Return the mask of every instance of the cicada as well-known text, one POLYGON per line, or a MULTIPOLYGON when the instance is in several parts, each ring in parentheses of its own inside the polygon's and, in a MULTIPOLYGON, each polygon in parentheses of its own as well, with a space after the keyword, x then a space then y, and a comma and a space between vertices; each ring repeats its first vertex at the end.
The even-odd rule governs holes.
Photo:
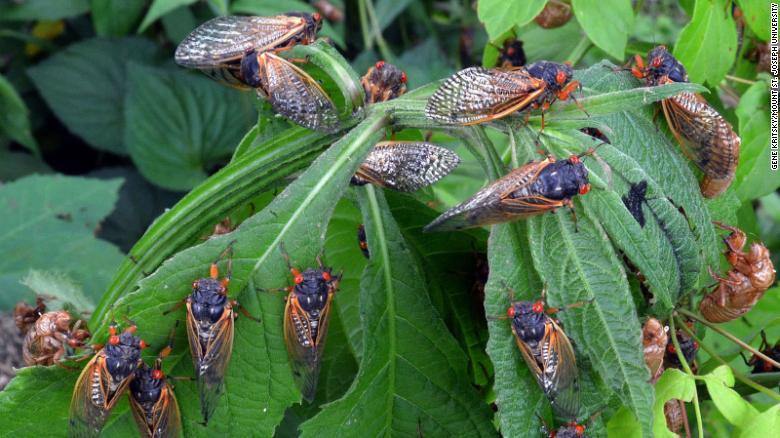
POLYGON ((514 301, 507 311, 515 339, 525 361, 544 393, 550 401, 556 414, 563 418, 577 418, 579 411, 579 393, 577 381, 578 372, 573 346, 559 324, 547 314, 543 301, 514 301))
POLYGON ((227 16, 215 18, 204 23, 187 36, 178 46, 175 53, 175 62, 184 67, 198 69, 216 80, 241 88, 248 86, 241 70, 241 61, 246 54, 252 52, 258 53, 275 52, 288 49, 298 44, 308 44, 314 41, 322 23, 320 14, 291 13, 272 17, 246 16, 227 16))
POLYGON ((549 438, 586 438, 585 431, 586 431, 586 427, 573 421, 562 426, 556 430, 550 431, 549 438))
MULTIPOLYGON (((684 92, 662 101, 662 108, 670 129, 686 154, 704 174, 700 187, 703 195, 709 198, 714 197, 724 192, 729 186, 734 178, 739 157, 740 139, 726 120, 698 93, 684 92)), ((648 53, 648 63, 646 67, 639 54, 635 58, 636 66, 632 67, 632 72, 637 78, 644 79, 648 85, 654 86, 677 82, 688 82, 687 73, 683 65, 670 54, 664 46, 658 46, 648 53)))
POLYGON ((293 277, 294 285, 287 288, 288 292, 284 315, 284 338, 291 361, 294 377, 305 400, 309 402, 313 401, 316 390, 322 355, 324 349, 332 302, 342 275, 333 276, 331 268, 323 266, 318 256, 318 268, 308 268, 302 272, 298 269, 292 266, 288 255, 280 248, 293 277))
POLYGON ((631 214, 642 228, 646 224, 643 207, 647 200, 646 193, 648 184, 646 180, 642 180, 637 183, 631 183, 629 189, 628 193, 621 198, 626 208, 631 214))
POLYGON ((430 97, 425 108, 426 117, 441 123, 453 125, 472 125, 499 119, 518 111, 522 111, 528 108, 541 108, 544 113, 555 100, 568 100, 579 86, 579 82, 572 79, 573 71, 570 66, 547 61, 539 61, 528 66, 509 69, 487 69, 480 67, 471 67, 460 71, 446 80, 430 97))
POLYGON ((159 354, 153 367, 143 364, 135 372, 135 377, 130 383, 129 399, 132 413, 142 435, 149 438, 178 438, 181 434, 181 418, 178 403, 172 388, 162 370, 162 361, 171 351, 171 346, 166 346, 159 354))
POLYGON ((500 49, 499 47, 499 55, 497 61, 497 66, 506 69, 524 66, 526 63, 526 58, 523 46, 523 42, 513 37, 505 39, 500 49))
POLYGON ((363 224, 359 224, 357 231, 357 236, 359 247, 362 253, 366 259, 370 258, 370 254, 368 246, 365 228, 363 224))
MULTIPOLYGON (((685 427, 687 431, 689 429, 687 415, 684 401, 677 399, 669 399, 664 405, 664 414, 667 426, 669 430, 676 434, 680 432, 685 427)), ((684 436, 691 436, 689 432, 684 436)))
MULTIPOLYGON (((771 363, 763 359, 759 356, 755 355, 748 360, 742 355, 743 359, 747 365, 753 368, 751 373, 756 374, 775 372, 780 371, 780 370, 771 363)), ((760 332, 762 341, 759 347, 759 351, 771 359, 780 362, 780 340, 773 346, 768 342, 764 330, 760 332)))
POLYGON ((379 60, 361 79, 361 84, 363 87, 367 104, 382 102, 397 98, 405 93, 407 88, 407 77, 405 72, 393 65, 379 60))
POLYGON ((434 231, 455 230, 505 222, 537 215, 565 206, 573 208, 572 197, 587 194, 590 189, 587 170, 581 160, 582 155, 574 155, 567 159, 558 161, 552 155, 541 161, 535 160, 513 170, 503 177, 491 183, 466 201, 448 210, 425 227, 424 231, 434 231))
POLYGON ((112 409, 133 378, 135 372, 142 363, 141 350, 147 347, 145 342, 134 335, 136 327, 133 323, 119 335, 116 324, 112 324, 109 328, 109 336, 107 344, 99 350, 82 371, 75 385, 70 406, 69 435, 76 437, 87 437, 98 436, 112 409))
MULTIPOLYGON (((25 364, 29 366, 41 365, 45 366, 58 364, 68 351, 85 347, 84 341, 91 336, 88 330, 80 328, 83 322, 79 320, 74 323, 69 313, 64 310, 51 311, 39 314, 39 310, 43 302, 39 300, 39 307, 33 310, 35 315, 39 315, 26 333, 22 351, 25 364)), ((20 310, 19 304, 16 311, 20 310)))
MULTIPOLYGON (((683 357, 693 371, 697 368, 695 362, 695 357, 699 347, 698 343, 694 339, 683 332, 677 330, 676 334, 677 340, 683 357)), ((681 368, 682 365, 677 354, 676 348, 671 338, 671 332, 668 336, 664 365, 665 368, 681 368)))
POLYGON ((661 375, 663 371, 663 364, 668 340, 668 336, 664 327, 656 318, 649 318, 644 324, 642 330, 642 336, 644 359, 651 376, 651 382, 655 382, 661 375))
POLYGON ((403 142, 389 141, 376 144, 360 166, 350 182, 355 185, 364 185, 369 183, 382 187, 404 192, 412 192, 432 184, 445 176, 455 168, 460 162, 459 156, 450 150, 426 142, 403 142))

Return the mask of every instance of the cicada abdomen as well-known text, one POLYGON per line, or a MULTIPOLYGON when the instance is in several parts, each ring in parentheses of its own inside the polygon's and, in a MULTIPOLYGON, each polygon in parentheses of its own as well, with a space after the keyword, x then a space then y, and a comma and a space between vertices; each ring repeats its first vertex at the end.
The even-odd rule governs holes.
POLYGON ((528 108, 541 108, 544 112, 556 99, 567 100, 574 90, 579 87, 579 82, 572 80, 573 70, 567 65, 544 61, 540 61, 525 67, 520 67, 508 70, 471 67, 460 71, 446 80, 430 97, 425 109, 426 117, 441 123, 455 125, 471 125, 491 121, 528 108))
POLYGON ((554 411, 562 418, 577 418, 580 409, 579 400, 579 390, 577 382, 578 373, 573 345, 557 322, 546 314, 543 302, 518 301, 512 303, 507 312, 515 339, 524 359, 545 395, 550 401, 554 411))
POLYGON ((650 372, 651 378, 651 384, 658 380, 664 370, 663 365, 668 339, 664 326, 656 318, 649 318, 643 326, 642 333, 644 360, 650 372))
MULTIPOLYGON (((662 101, 662 106, 668 125, 684 151, 703 173, 704 177, 700 185, 702 193, 705 197, 714 197, 724 192, 730 185, 735 175, 739 157, 740 139, 728 122, 697 93, 684 92, 662 101)), ((645 79, 648 85, 653 86, 676 82, 689 82, 684 66, 671 55, 664 46, 658 46, 648 53, 648 63, 646 67, 640 56, 636 57, 636 66, 631 70, 636 77, 645 79)))
POLYGON ((184 67, 198 69, 216 80, 241 88, 249 87, 242 74, 240 66, 242 58, 249 52, 261 53, 281 51, 298 44, 308 44, 314 41, 322 23, 319 14, 292 13, 284 15, 270 17, 248 16, 228 16, 215 18, 204 23, 187 36, 176 49, 175 58, 176 63, 184 67))
POLYGON ((382 187, 404 192, 412 192, 432 184, 445 176, 455 168, 460 162, 459 156, 448 149, 424 142, 400 142, 391 141, 378 143, 369 153, 352 178, 351 182, 355 185, 364 185, 369 183, 382 187))
POLYGON ((162 370, 162 359, 170 353, 170 348, 166 347, 159 355, 153 367, 144 364, 136 370, 134 379, 130 382, 129 395, 131 410, 135 420, 143 437, 152 438, 178 438, 181 434, 181 418, 178 404, 173 389, 162 370))
POLYGON ((315 396, 322 356, 324 350, 331 307, 341 276, 333 276, 330 268, 323 266, 320 262, 318 268, 309 268, 302 272, 291 266, 287 255, 283 252, 293 278, 294 285, 287 288, 288 292, 284 316, 284 338, 291 361, 294 378, 305 400, 312 402, 315 396))
POLYGON ((590 189, 587 170, 578 155, 559 161, 551 157, 541 161, 533 161, 513 170, 503 177, 491 183, 466 201, 448 210, 424 228, 424 231, 434 231, 455 230, 499 223, 538 215, 565 206, 571 207, 573 196, 587 194, 590 189))
POLYGON ((393 65, 379 60, 373 67, 370 67, 366 74, 361 79, 361 84, 364 88, 366 103, 368 104, 387 101, 398 97, 405 93, 407 88, 407 77, 405 72, 393 65))
POLYGON ((110 335, 107 343, 90 361, 82 371, 75 386, 70 406, 69 431, 69 436, 78 437, 95 437, 99 435, 112 409, 133 378, 135 372, 141 364, 141 350, 146 347, 146 343, 134 335, 136 329, 135 325, 130 325, 122 334, 117 334, 117 328, 113 323, 109 330, 110 335))

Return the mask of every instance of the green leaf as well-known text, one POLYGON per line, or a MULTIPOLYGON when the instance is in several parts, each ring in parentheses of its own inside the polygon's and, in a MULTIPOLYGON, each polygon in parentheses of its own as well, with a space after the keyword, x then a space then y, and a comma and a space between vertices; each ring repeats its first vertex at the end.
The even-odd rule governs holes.
POLYGON ((503 33, 511 29, 515 26, 521 26, 531 21, 535 16, 539 14, 546 4, 546 0, 480 0, 477 5, 477 13, 480 21, 484 24, 490 40, 495 40, 503 33))
POLYGON ((750 29, 755 33, 757 37, 764 41, 769 41, 770 37, 770 8, 768 3, 758 0, 736 0, 736 2, 742 10, 744 20, 750 29))
POLYGON ((776 432, 780 426, 780 404, 776 404, 754 418, 751 423, 744 426, 741 431, 740 438, 748 438, 758 436, 769 436, 776 432))
POLYGON ((111 40, 95 38, 76 43, 28 70, 29 75, 49 106, 70 131, 81 137, 95 148, 118 154, 126 154, 123 138, 124 132, 124 105, 127 84, 126 71, 126 61, 150 62, 154 59, 157 49, 151 41, 138 38, 128 38, 111 40))
POLYGON ((368 241, 372 243, 372 254, 361 281, 361 319, 363 331, 363 354, 359 373, 349 392, 341 399, 326 406, 323 411, 301 427, 303 436, 317 435, 323 429, 334 435, 360 436, 398 433, 412 435, 416 433, 483 436, 495 435, 489 419, 489 409, 469 386, 464 355, 439 318, 432 317, 435 313, 426 292, 422 274, 411 255, 382 195, 371 186, 366 186, 365 193, 359 192, 368 241))
POLYGON ((124 36, 134 29, 139 20, 142 15, 146 5, 146 0, 91 0, 91 11, 92 19, 96 34, 100 36, 124 36))
POLYGON ((179 7, 190 5, 196 2, 198 0, 153 0, 152 4, 139 27, 138 32, 141 33, 145 31, 149 26, 161 17, 179 7))
POLYGON ((0 394, 0 412, 3 412, 3 433, 18 436, 53 436, 53 431, 62 431, 58 436, 65 436, 69 412, 69 404, 72 392, 79 374, 75 371, 56 366, 48 367, 35 366, 22 368, 0 394))
POLYGON ((673 399, 682 400, 688 402, 692 400, 696 392, 695 383, 693 377, 677 369, 667 369, 655 385, 655 392, 656 398, 653 409, 654 413, 653 430, 656 437, 660 437, 667 436, 671 438, 677 436, 668 430, 664 413, 664 404, 669 400, 673 399))
POLYGON ((736 112, 739 122, 739 133, 742 138, 738 169, 732 189, 743 202, 748 201, 761 197, 774 191, 780 186, 780 172, 771 170, 771 154, 769 138, 770 133, 769 94, 768 84, 763 80, 752 85, 741 97, 736 112))
POLYGON ((8 309, 19 299, 30 299, 32 294, 18 282, 32 269, 57 270, 66 273, 83 286, 88 297, 97 301, 121 259, 121 254, 112 244, 95 238, 93 234, 100 222, 112 209, 116 201, 121 180, 100 181, 76 177, 34 175, 0 186, 0 205, 5 213, 0 218, 0 251, 9 256, 0 259, 0 285, 4 293, 0 295, 0 307, 8 309))
POLYGON ((41 174, 53 173, 50 167, 39 158, 37 158, 25 152, 12 151, 6 150, 0 150, 0 181, 5 182, 12 181, 34 173, 41 174))
POLYGON ((376 13, 380 29, 384 30, 406 9, 412 4, 412 0, 378 0, 374 2, 376 13))
MULTIPOLYGON (((226 378, 226 391, 208 428, 203 428, 197 397, 193 395, 187 403, 181 402, 186 436, 212 436, 219 433, 242 436, 256 434, 271 435, 287 407, 301 399, 292 380, 282 333, 284 298, 283 294, 262 292, 261 288, 269 289, 289 285, 289 272, 279 250, 279 244, 284 243, 296 265, 311 266, 320 251, 325 227, 338 198, 345 189, 360 160, 377 141, 387 122, 383 114, 377 113, 360 124, 327 151, 263 210, 245 221, 230 234, 212 238, 204 243, 179 253, 167 261, 152 275, 141 281, 137 290, 122 296, 115 303, 113 295, 107 294, 101 306, 95 313, 90 327, 95 327, 96 339, 104 338, 110 318, 107 311, 111 303, 115 309, 130 309, 129 317, 137 323, 141 334, 152 345, 163 345, 175 320, 184 318, 180 311, 166 317, 162 314, 181 301, 191 290, 192 281, 207 274, 209 264, 226 248, 229 242, 235 241, 230 296, 238 299, 248 312, 263 320, 260 324, 247 318, 237 320, 231 363, 226 378)), ((181 326, 174 357, 168 360, 173 366, 178 358, 188 357, 178 368, 191 372, 186 343, 182 338, 183 331, 181 326)), ((248 161, 240 160, 229 167, 249 167, 248 161)), ((184 383, 183 388, 193 387, 184 383)))
POLYGON ((132 64, 128 72, 129 91, 126 101, 126 144, 134 162, 145 177, 159 186, 173 190, 188 190, 206 178, 210 169, 227 159, 243 133, 250 127, 255 119, 253 105, 254 93, 243 93, 220 85, 204 77, 181 71, 173 72, 132 64))
POLYGON ((49 0, 27 0, 23 2, 15 2, 11 1, 4 4, 0 5, 0 21, 50 20, 51 21, 73 17, 88 12, 90 7, 89 0, 58 0, 53 2, 49 0))
POLYGON ((80 312, 91 312, 94 308, 95 303, 85 296, 81 287, 74 283, 73 279, 66 274, 54 271, 42 271, 31 269, 25 277, 20 282, 34 292, 37 296, 46 296, 55 297, 54 301, 47 300, 47 307, 51 309, 63 308, 63 304, 68 304, 73 308, 80 312))
POLYGON ((165 35, 171 43, 177 45, 199 25, 198 21, 191 9, 185 6, 182 6, 168 13, 160 19, 165 35))
POLYGON ((631 0, 572 0, 572 6, 576 17, 589 39, 597 46, 613 57, 619 60, 623 60, 628 35, 633 30, 634 16, 631 0))
POLYGON ((24 146, 33 153, 38 154, 38 146, 31 132, 29 116, 29 110, 10 82, 0 74, 0 134, 6 135, 24 146))
POLYGON ((731 370, 728 366, 724 365, 717 368, 707 375, 702 376, 712 401, 720 412, 727 420, 731 424, 741 428, 749 425, 759 413, 750 403, 745 400, 735 391, 731 389, 735 383, 733 374, 731 370))
POLYGON ((735 60, 737 52, 737 34, 735 24, 731 12, 731 8, 727 6, 728 0, 697 0, 692 20, 683 28, 675 45, 673 54, 686 68, 689 78, 693 82, 702 83, 706 80, 712 87, 717 87, 731 67, 735 60))

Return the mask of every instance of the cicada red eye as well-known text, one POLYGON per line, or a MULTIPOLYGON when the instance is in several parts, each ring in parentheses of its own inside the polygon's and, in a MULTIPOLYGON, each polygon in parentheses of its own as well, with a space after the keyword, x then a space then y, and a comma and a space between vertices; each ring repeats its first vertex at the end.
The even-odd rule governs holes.
POLYGON ((151 375, 152 378, 156 380, 160 380, 164 378, 164 372, 163 374, 162 370, 156 369, 154 370, 152 370, 151 375))
POLYGON ((142 340, 139 343, 139 347, 142 349, 148 348, 149 344, 142 340))
POLYGON ((119 336, 114 334, 109 337, 109 344, 114 345, 118 345, 120 342, 120 340, 119 336))
POLYGON ((581 425, 576 425, 575 428, 575 430, 578 436, 580 436, 584 435, 585 429, 585 427, 581 425))
POLYGON ((322 18, 320 14, 316 12, 312 14, 312 19, 316 22, 321 21, 322 18))
POLYGON ((590 184, 586 184, 582 186, 581 186, 579 190, 579 194, 582 195, 583 195, 587 194, 590 190, 591 187, 590 184))
POLYGON ((671 354, 675 354, 676 352, 676 350, 673 344, 669 344, 667 347, 667 351, 671 354))
POLYGON ((567 78, 566 72, 560 71, 556 74, 556 82, 561 85, 562 85, 566 82, 567 78))
POLYGON ((322 276, 323 280, 327 281, 331 281, 332 278, 331 277, 330 273, 326 272, 328 271, 323 271, 322 276))
POLYGON ((507 310, 507 316, 511 318, 514 318, 515 314, 515 311, 514 306, 510 306, 507 310))
POLYGON ((543 313, 544 311, 544 303, 540 300, 534 303, 532 307, 533 312, 538 313, 543 313))
POLYGON ((569 159, 570 163, 574 164, 578 164, 581 162, 580 157, 576 155, 572 155, 569 159))
POLYGON ((376 62, 375 67, 375 68, 380 70, 384 67, 385 63, 386 62, 379 60, 381 61, 376 62))
POLYGON ((303 275, 299 274, 295 276, 294 279, 295 284, 301 284, 303 281, 303 275))
POLYGON ((401 77, 401 82, 403 83, 407 83, 407 76, 405 72, 402 72, 401 77))

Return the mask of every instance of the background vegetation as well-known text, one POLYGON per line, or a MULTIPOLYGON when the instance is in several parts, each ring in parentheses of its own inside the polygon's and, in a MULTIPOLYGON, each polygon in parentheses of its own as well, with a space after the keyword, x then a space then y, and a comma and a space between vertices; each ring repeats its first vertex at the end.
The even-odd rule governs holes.
MULTIPOLYGON (((306 67, 332 95, 348 128, 333 136, 311 132, 275 117, 253 94, 234 91, 172 64, 172 51, 187 33, 214 15, 315 11, 310 3, 288 0, 0 0, 0 251, 0 310, 40 293, 58 296, 84 312, 96 342, 103 342, 112 309, 135 320, 154 355, 181 314, 161 315, 179 301, 229 240, 237 239, 232 292, 263 324, 240 318, 225 395, 208 430, 201 427, 197 396, 192 382, 175 382, 187 435, 282 436, 329 434, 483 435, 536 436, 550 409, 521 359, 503 315, 508 304, 507 283, 523 298, 536 298, 547 282, 552 306, 595 297, 594 306, 560 316, 575 344, 582 377, 583 418, 593 435, 666 434, 661 407, 667 398, 698 399, 700 410, 688 403, 694 433, 702 427, 712 435, 757 436, 778 429, 778 398, 735 382, 734 374, 750 374, 734 346, 705 326, 695 326, 706 347, 698 354, 699 378, 671 371, 653 389, 642 359, 639 326, 649 314, 666 320, 675 307, 688 308, 711 282, 705 268, 718 266, 721 245, 710 222, 713 218, 737 225, 776 254, 780 247, 780 173, 769 171, 768 75, 763 73, 759 48, 769 39, 769 4, 762 0, 692 0, 686 1, 572 0, 574 18, 559 29, 543 29, 533 22, 546 0, 419 1, 401 0, 330 0, 345 18, 326 24, 321 34, 331 40, 292 51, 312 60, 306 67), (422 107, 440 79, 469 64, 495 65, 496 47, 512 33, 522 40, 528 60, 572 61, 582 84, 587 118, 574 105, 554 105, 541 142, 557 156, 583 151, 594 142, 577 129, 595 125, 613 141, 599 150, 602 162, 586 158, 595 189, 577 202, 578 233, 566 213, 470 232, 423 234, 419 230, 442 211, 533 155, 539 116, 532 116, 526 129, 518 119, 492 128, 442 129, 423 118, 422 107), (312 265, 324 241, 326 262, 345 273, 336 301, 316 401, 302 406, 290 372, 281 331, 283 295, 257 291, 286 285, 289 279, 276 247, 283 241, 298 265, 312 265), (685 89, 703 91, 743 138, 740 165, 733 186, 717 200, 702 200, 693 171, 650 104, 685 89), (347 186, 360 158, 392 129, 398 139, 421 139, 432 129, 434 142, 456 149, 464 163, 436 186, 411 195, 347 186), (657 44, 667 44, 687 68, 693 84, 646 90, 627 73, 612 70, 657 44), (406 70, 411 91, 404 98, 365 109, 357 78, 379 58, 406 70), (641 229, 620 202, 630 182, 648 179, 653 218, 641 229), (357 223, 366 223, 372 257, 365 261, 355 238, 357 223), (229 216, 240 227, 230 235, 207 239, 216 223, 229 216), (654 300, 644 298, 629 262, 644 273, 654 300), (475 286, 485 257, 491 270, 483 298, 475 286), (723 368, 712 352, 730 364, 723 368)), ((65 434, 69 396, 79 372, 52 367, 23 369, 0 395, 3 430, 21 436, 65 434)), ((780 295, 775 287, 744 317, 721 327, 757 347, 761 328, 777 341, 780 295)), ((115 409, 104 435, 137 435, 125 401, 115 409)), ((193 375, 182 329, 167 368, 173 376, 193 375)), ((777 390, 779 374, 760 376, 763 386, 777 390)))

